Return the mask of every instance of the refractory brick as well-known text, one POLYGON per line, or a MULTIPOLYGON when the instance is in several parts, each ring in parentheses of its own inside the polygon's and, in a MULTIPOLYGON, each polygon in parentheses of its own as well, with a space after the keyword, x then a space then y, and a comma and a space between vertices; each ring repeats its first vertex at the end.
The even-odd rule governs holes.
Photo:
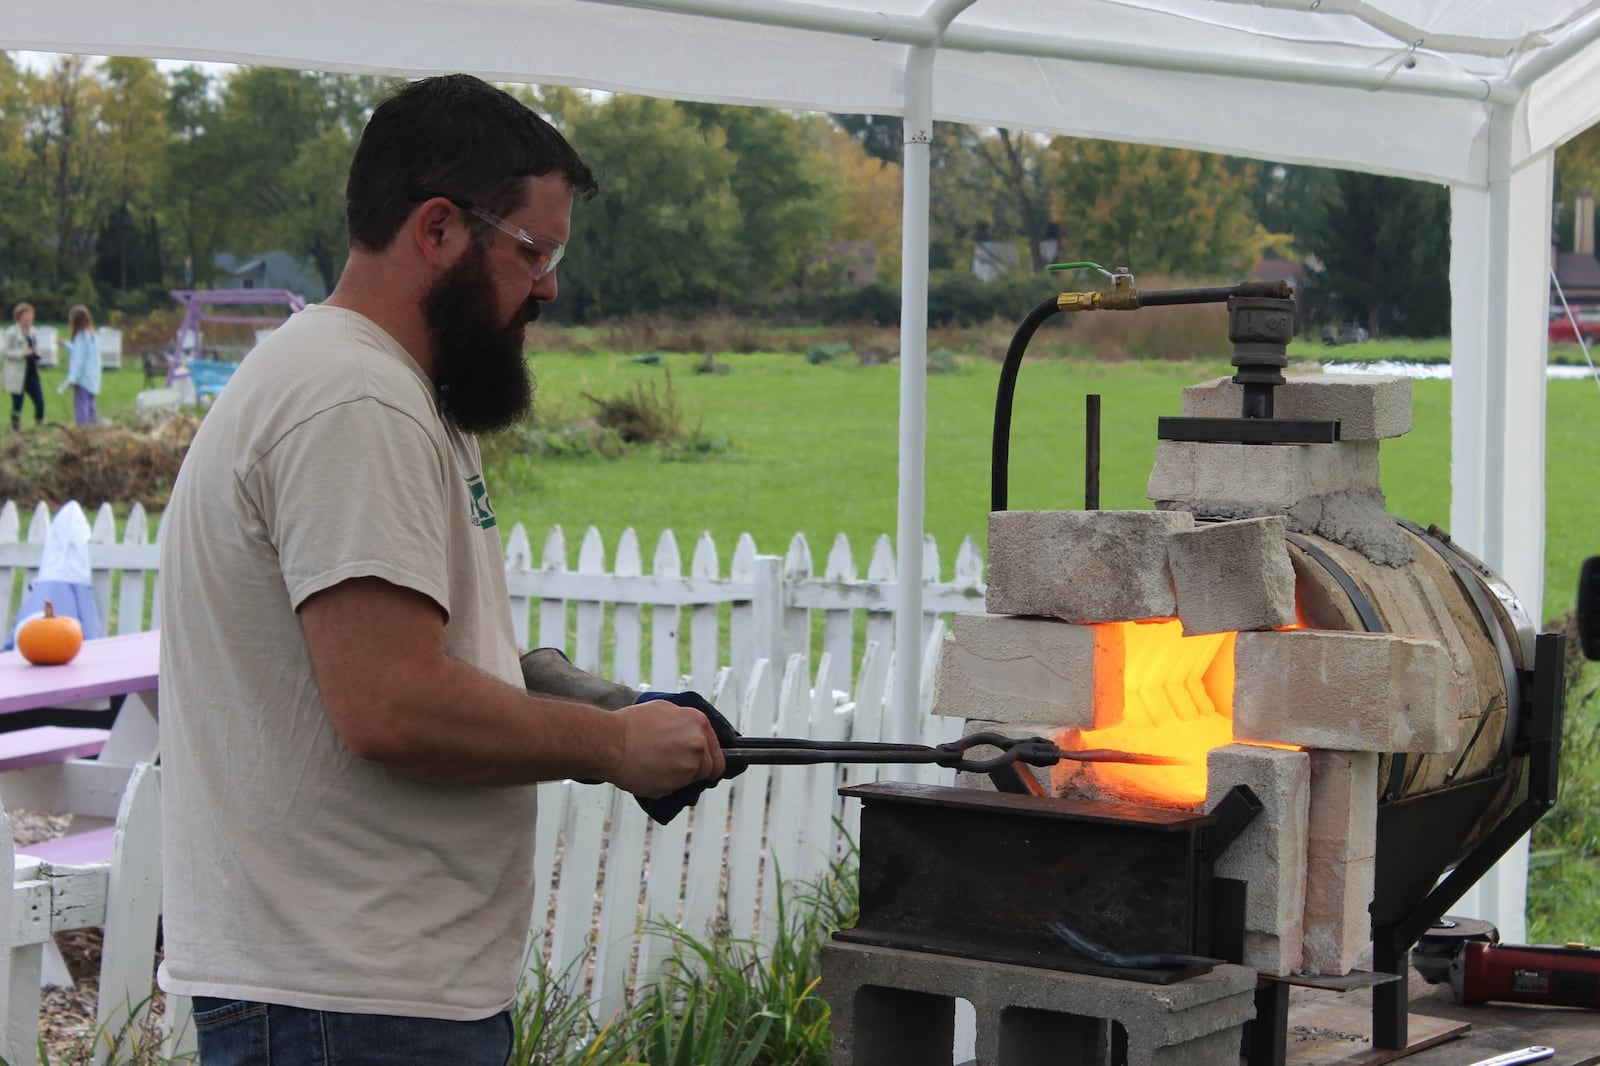
POLYGON ((1379 491, 1379 442, 1359 441, 1312 445, 1243 445, 1161 440, 1147 487, 1148 498, 1159 503, 1185 504, 1226 502, 1286 511, 1305 500, 1340 492, 1379 491))
POLYGON ((1186 635, 1251 630, 1271 630, 1295 623, 1295 574, 1285 542, 1286 518, 1276 516, 1240 521, 1198 524, 1195 529, 1173 534, 1168 551, 1174 585, 1177 613, 1186 635))
POLYGON ((1308 855, 1313 860, 1340 861, 1373 858, 1376 853, 1379 754, 1374 752, 1314 750, 1310 753, 1311 780, 1309 818, 1308 855))
MULTIPOLYGON (((1412 382, 1408 378, 1392 376, 1311 374, 1286 376, 1286 383, 1274 390, 1274 416, 1279 418, 1340 421, 1342 441, 1378 440, 1401 436, 1410 430, 1412 422, 1412 382)), ((1184 389, 1182 414, 1192 417, 1237 417, 1241 416, 1243 389, 1226 376, 1184 389)))
POLYGON ((942 643, 934 685, 932 714, 964 718, 1059 727, 1092 728, 1096 703, 1103 700, 1109 709, 1121 711, 1122 634, 1119 627, 1079 626, 1044 618, 968 613, 954 616, 951 633, 942 643))
POLYGON ((1345 975, 1355 968, 1371 943, 1371 907, 1375 884, 1375 858, 1339 860, 1318 859, 1308 863, 1302 968, 1305 973, 1327 975, 1345 975))
POLYGON ((1437 638, 1302 629, 1285 631, 1240 633, 1235 641, 1234 732, 1236 741, 1293 744, 1312 748, 1374 752, 1446 752, 1457 745, 1451 664, 1445 647, 1437 638))
POLYGON ((990 514, 986 608, 990 614, 1044 616, 1078 624, 1173 617, 1176 609, 1167 551, 1171 534, 1194 527, 1192 515, 1171 511, 997 511, 990 514))
POLYGON ((1263 808, 1215 862, 1215 875, 1241 880, 1247 883, 1245 925, 1247 936, 1245 964, 1278 975, 1289 975, 1302 965, 1300 942, 1306 895, 1306 870, 1311 764, 1307 752, 1232 743, 1212 750, 1207 756, 1207 809, 1212 810, 1235 785, 1247 785, 1261 802, 1263 808))

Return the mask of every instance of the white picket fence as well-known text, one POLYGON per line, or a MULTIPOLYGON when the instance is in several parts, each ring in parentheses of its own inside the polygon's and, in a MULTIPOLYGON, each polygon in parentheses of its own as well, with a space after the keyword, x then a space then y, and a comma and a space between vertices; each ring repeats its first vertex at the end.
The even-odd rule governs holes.
MULTIPOLYGON (((561 647, 579 667, 629 683, 670 689, 686 674, 698 689, 709 685, 718 666, 729 665, 746 678, 758 658, 782 665, 792 653, 831 657, 824 684, 828 691, 850 692, 867 643, 892 646, 897 582, 895 556, 887 536, 877 538, 862 578, 848 538, 836 536, 820 576, 805 537, 795 534, 784 557, 760 554, 748 534, 739 537, 724 577, 718 547, 708 533, 699 535, 686 571, 673 531, 662 532, 646 571, 637 536, 625 529, 609 562, 601 535, 592 526, 582 538, 574 571, 562 527, 550 528, 536 561, 529 534, 519 522, 506 537, 506 568, 514 630, 520 645, 561 647)), ((102 505, 92 520, 91 555, 95 595, 109 634, 159 628, 161 607, 153 578, 158 567, 160 535, 137 503, 131 508, 120 537, 111 507, 102 505)), ((51 513, 43 503, 33 509, 25 528, 14 501, 0 503, 0 632, 8 631, 18 590, 37 568, 51 513)), ((942 614, 983 609, 983 562, 969 537, 960 545, 949 580, 942 580, 939 547, 930 536, 924 540, 924 639, 942 614)))
MULTIPOLYGON (((747 735, 940 743, 959 735, 960 721, 923 715, 921 737, 889 736, 895 564, 887 537, 878 539, 861 579, 848 540, 836 538, 821 576, 816 576, 806 540, 797 534, 784 558, 759 554, 751 538, 741 536, 724 577, 715 543, 705 534, 697 542, 686 573, 672 532, 661 535, 647 573, 635 534, 625 531, 608 566, 602 538, 593 528, 584 535, 573 571, 559 526, 548 533, 536 565, 527 532, 517 524, 506 540, 507 575, 519 644, 564 648, 579 666, 633 685, 702 691, 747 735)), ((552 781, 539 787, 531 964, 575 975, 602 1019, 624 1006, 629 990, 661 971, 665 941, 638 933, 651 921, 668 921, 699 937, 711 930, 766 941, 775 929, 778 882, 808 882, 825 873, 859 823, 859 806, 836 795, 839 785, 888 778, 947 783, 951 774, 936 767, 852 766, 755 767, 703 795, 698 806, 665 827, 649 822, 631 797, 609 787, 552 781)), ((159 540, 141 507, 134 506, 119 537, 110 507, 101 507, 92 524, 93 585, 109 633, 159 627, 161 607, 155 588, 159 540)), ((926 709, 944 612, 982 609, 982 563, 970 540, 961 545, 950 581, 940 581, 938 551, 931 539, 925 544, 925 643, 921 649, 922 705, 926 709)), ((0 505, 0 624, 9 629, 14 599, 37 567, 50 516, 43 504, 33 510, 25 535, 16 506, 0 505)))

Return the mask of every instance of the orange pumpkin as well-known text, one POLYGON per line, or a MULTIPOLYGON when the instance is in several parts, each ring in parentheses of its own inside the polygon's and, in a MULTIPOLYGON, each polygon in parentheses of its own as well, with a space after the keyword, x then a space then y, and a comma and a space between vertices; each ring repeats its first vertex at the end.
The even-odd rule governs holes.
POLYGON ((45 600, 44 615, 29 620, 20 627, 16 640, 17 650, 28 662, 39 665, 58 665, 70 662, 81 648, 83 641, 82 627, 74 617, 54 615, 52 602, 45 600))

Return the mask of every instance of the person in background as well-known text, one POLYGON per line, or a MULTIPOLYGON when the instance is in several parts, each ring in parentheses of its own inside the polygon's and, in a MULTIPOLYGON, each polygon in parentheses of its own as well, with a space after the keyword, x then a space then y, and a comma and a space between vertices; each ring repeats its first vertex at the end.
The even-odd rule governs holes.
POLYGON ((90 312, 85 306, 80 304, 69 309, 69 323, 70 341, 57 342, 68 352, 67 377, 58 390, 63 391, 70 385, 74 390, 74 413, 77 426, 90 425, 97 423, 96 399, 101 383, 101 363, 98 339, 90 312))
POLYGON ((33 328, 34 307, 24 302, 16 305, 13 311, 13 323, 0 334, 0 356, 3 360, 3 371, 0 375, 0 383, 12 398, 10 424, 13 431, 21 429, 21 416, 25 395, 32 398, 36 424, 42 422, 44 415, 44 397, 39 374, 39 357, 33 328))

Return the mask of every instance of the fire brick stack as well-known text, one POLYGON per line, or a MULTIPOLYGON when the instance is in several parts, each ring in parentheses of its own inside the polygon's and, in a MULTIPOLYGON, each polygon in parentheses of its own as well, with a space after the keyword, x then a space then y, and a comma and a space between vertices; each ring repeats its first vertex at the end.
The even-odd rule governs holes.
MULTIPOLYGON (((957 617, 941 655, 932 712, 968 718, 968 729, 1054 735, 1104 726, 1123 711, 1116 689, 1130 665, 1105 653, 1117 630, 1102 623, 1180 619, 1184 636, 1233 632, 1232 742, 1196 756, 1207 760, 1207 809, 1236 784, 1250 785, 1265 809, 1218 863, 1217 874, 1248 882, 1245 964, 1274 975, 1349 973, 1370 943, 1379 752, 1446 752, 1456 746, 1461 683, 1439 637, 1295 629, 1295 575, 1285 543, 1286 529, 1342 536, 1367 550, 1409 562, 1403 535, 1383 510, 1377 463, 1378 440, 1409 430, 1410 382, 1404 378, 1298 377, 1276 391, 1280 416, 1341 420, 1342 441, 1332 445, 1274 446, 1161 442, 1149 484, 1156 512, 996 512, 990 516, 988 614, 957 617)), ((1238 386, 1221 379, 1184 391, 1185 415, 1214 415, 1238 411, 1238 386)), ((1042 782, 1055 795, 1073 794, 1068 767, 1059 767, 1042 782)))
MULTIPOLYGON (((1296 627, 1296 574, 1285 539, 1301 533, 1350 549, 1387 568, 1410 563, 1412 542, 1385 511, 1378 478, 1378 442, 1410 427, 1410 383, 1403 378, 1297 377, 1275 390, 1279 417, 1340 420, 1341 442, 1321 445, 1242 445, 1162 441, 1148 487, 1156 511, 995 512, 990 516, 987 613, 957 616, 942 649, 932 713, 967 718, 967 731, 1048 736, 1067 748, 1088 746, 1095 733, 1148 714, 1151 697, 1131 684, 1177 687, 1178 719, 1217 717, 1221 738, 1190 754, 1208 770, 1200 793, 1186 800, 1101 792, 1097 772, 1067 763, 1034 772, 1047 796, 1209 809, 1236 785, 1248 785, 1264 808, 1216 863, 1215 875, 1246 882, 1244 964, 1267 975, 1347 975, 1370 945, 1380 753, 1439 753, 1458 746, 1463 725, 1481 713, 1468 674, 1439 637, 1296 627), (1139 639, 1153 624, 1174 619, 1183 634, 1154 655, 1179 671, 1173 680, 1150 682, 1139 639)), ((836 1017, 836 1065, 911 1059, 862 1057, 863 1014, 873 1002, 905 1017, 916 1017, 928 995, 964 995, 978 1006, 979 1065, 1004 1066, 1068 1059, 1032 1057, 1017 1050, 1017 1017, 1044 1031, 1083 1014, 1106 1018, 1117 995, 1144 1004, 1144 1017, 1118 1016, 1129 1034, 1129 1065, 1236 1063, 1239 1044, 1220 1037, 1165 1043, 1149 1034, 1177 1032, 1167 1013, 1178 985, 1128 988, 1110 978, 1054 975, 1003 1007, 991 1002, 995 982, 1017 978, 973 975, 966 991, 946 960, 930 965, 830 944, 823 983, 836 1017)), ((1184 391, 1186 416, 1237 416, 1240 387, 1222 379, 1184 391)), ((1230 1025, 1232 992, 1209 996, 1216 1031, 1230 1025)), ((1174 737, 1182 724, 1156 724, 1153 737, 1174 737)), ((990 788, 986 778, 962 775, 965 786, 990 788)))

